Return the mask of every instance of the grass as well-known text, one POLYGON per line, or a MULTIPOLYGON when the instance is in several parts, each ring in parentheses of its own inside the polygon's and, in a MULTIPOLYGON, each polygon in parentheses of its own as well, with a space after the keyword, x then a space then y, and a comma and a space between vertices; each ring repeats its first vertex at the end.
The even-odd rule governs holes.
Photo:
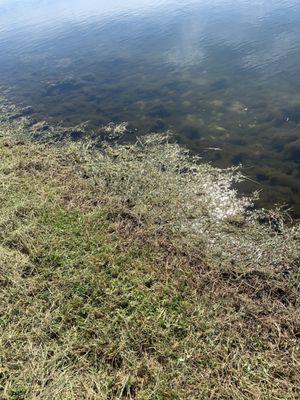
POLYGON ((271 213, 251 211, 251 199, 240 198, 232 187, 233 183, 241 178, 235 170, 221 171, 190 159, 182 149, 159 135, 141 139, 134 145, 106 145, 96 150, 88 144, 66 143, 59 145, 32 142, 13 134, 16 130, 29 129, 25 122, 3 117, 0 141, 1 164, 0 219, 0 330, 0 398, 6 400, 149 399, 288 400, 297 399, 300 391, 299 336, 299 225, 284 224, 284 218, 278 210, 271 213))

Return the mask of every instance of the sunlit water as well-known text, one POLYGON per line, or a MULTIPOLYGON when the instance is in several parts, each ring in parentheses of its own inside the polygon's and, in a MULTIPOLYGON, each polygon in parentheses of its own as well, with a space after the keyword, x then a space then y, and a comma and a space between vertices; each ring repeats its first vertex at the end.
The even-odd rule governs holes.
POLYGON ((88 120, 95 126, 112 121, 127 121, 141 132, 172 130, 178 139, 218 167, 243 164, 245 172, 252 179, 247 181, 245 190, 262 190, 262 204, 268 206, 284 202, 290 204, 300 216, 300 0, 57 0, 0 0, 0 85, 9 87, 11 100, 20 104, 33 106, 35 117, 51 119, 72 125, 88 120))

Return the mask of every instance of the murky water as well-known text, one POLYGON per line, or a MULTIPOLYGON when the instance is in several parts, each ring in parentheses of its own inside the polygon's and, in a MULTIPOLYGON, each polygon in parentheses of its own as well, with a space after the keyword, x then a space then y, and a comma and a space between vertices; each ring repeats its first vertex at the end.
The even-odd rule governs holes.
POLYGON ((252 179, 246 182, 245 190, 262 190, 261 206, 285 202, 292 206, 296 214, 300 216, 300 0, 294 0, 91 0, 0 0, 0 84, 10 88, 10 97, 14 102, 33 106, 36 116, 73 125, 88 120, 95 126, 111 121, 127 121, 142 132, 172 130, 180 141, 217 166, 225 166, 243 164, 245 172, 252 179))

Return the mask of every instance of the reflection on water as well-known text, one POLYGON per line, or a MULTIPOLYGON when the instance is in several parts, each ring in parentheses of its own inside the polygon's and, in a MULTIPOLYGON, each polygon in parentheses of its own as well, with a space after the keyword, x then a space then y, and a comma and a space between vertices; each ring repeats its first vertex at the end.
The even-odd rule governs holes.
POLYGON ((291 205, 300 216, 300 2, 296 0, 117 0, 0 0, 0 84, 10 87, 10 97, 16 102, 33 106, 37 117, 47 118, 73 125, 88 120, 95 126, 111 121, 126 121, 143 132, 171 129, 175 132, 177 139, 218 166, 237 165, 241 163, 252 181, 247 182, 245 190, 259 189, 263 191, 261 204, 268 205, 284 202, 291 205), (209 148, 221 148, 217 152, 209 148))

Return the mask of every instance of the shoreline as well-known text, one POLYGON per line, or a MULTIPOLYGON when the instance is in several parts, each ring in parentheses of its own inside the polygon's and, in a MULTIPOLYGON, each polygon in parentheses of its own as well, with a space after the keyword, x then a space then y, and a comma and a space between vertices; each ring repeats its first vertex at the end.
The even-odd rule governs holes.
POLYGON ((221 170, 206 164, 200 164, 183 149, 163 135, 140 137, 135 144, 119 144, 116 140, 124 128, 113 125, 103 128, 101 141, 58 141, 65 132, 64 128, 45 127, 44 123, 31 124, 27 115, 16 116, 16 109, 7 110, 0 119, 0 179, 0 257, 1 351, 4 367, 0 376, 0 397, 6 400, 49 399, 180 399, 296 400, 299 386, 299 289, 300 225, 285 224, 285 216, 278 211, 251 210, 251 199, 241 198, 231 185, 242 177, 236 169, 221 170), (45 135, 45 141, 36 140, 38 135, 45 135))

